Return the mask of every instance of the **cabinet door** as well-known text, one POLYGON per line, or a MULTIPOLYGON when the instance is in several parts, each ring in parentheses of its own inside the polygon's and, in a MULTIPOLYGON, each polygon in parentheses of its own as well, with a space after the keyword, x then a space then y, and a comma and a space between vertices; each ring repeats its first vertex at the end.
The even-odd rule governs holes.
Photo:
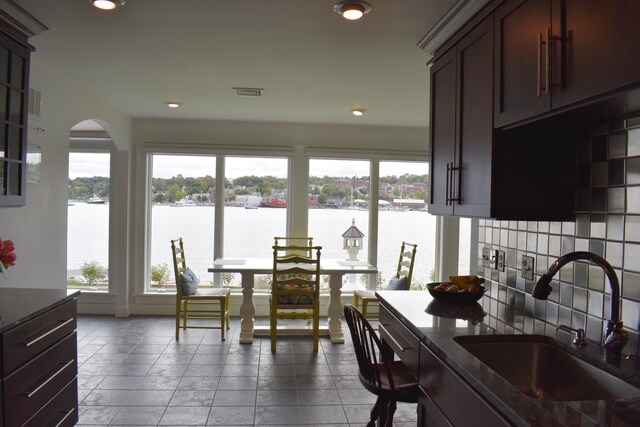
POLYGON ((431 116, 430 133, 431 137, 430 152, 431 159, 430 164, 430 174, 431 186, 429 212, 433 214, 453 214, 453 206, 449 201, 451 186, 451 174, 447 169, 454 162, 456 130, 456 68, 455 59, 456 55, 455 47, 436 61, 431 69, 431 116))
POLYGON ((28 96, 29 59, 30 52, 25 37, 18 40, 8 35, 16 33, 10 25, 0 19, 0 206, 21 206, 25 204, 26 175, 26 139, 28 96))
POLYGON ((609 0, 565 0, 554 4, 554 26, 563 25, 563 42, 560 49, 561 53, 558 63, 554 63, 554 75, 553 108, 560 107, 617 89, 640 81, 640 57, 638 50, 640 46, 640 0, 617 0, 613 3, 609 0))
POLYGON ((457 144, 454 195, 454 214, 462 216, 472 216, 491 217, 491 191, 493 139, 493 22, 491 15, 457 44, 458 101, 457 110, 457 144))
POLYGON ((551 109, 550 85, 546 84, 551 72, 546 69, 547 56, 551 54, 551 46, 545 43, 551 29, 551 0, 510 0, 497 9, 494 16, 495 34, 495 125, 498 127, 531 117, 551 109))

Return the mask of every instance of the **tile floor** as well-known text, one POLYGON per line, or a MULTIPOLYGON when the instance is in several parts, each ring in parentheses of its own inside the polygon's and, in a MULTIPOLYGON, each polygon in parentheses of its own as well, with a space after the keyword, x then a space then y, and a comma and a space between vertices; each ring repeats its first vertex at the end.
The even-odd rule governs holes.
MULTIPOLYGON (((320 350, 314 355, 310 337, 279 337, 276 354, 271 353, 269 338, 257 338, 251 346, 238 344, 239 320, 234 318, 225 342, 220 342, 220 331, 192 329, 182 333, 179 343, 174 340, 174 320, 169 317, 142 317, 120 318, 80 315, 78 322, 78 371, 79 425, 104 426, 108 425, 127 426, 147 425, 174 426, 365 426, 375 398, 361 386, 357 376, 357 366, 351 343, 332 344, 327 337, 321 338, 320 350)), ((416 405, 399 404, 394 425, 401 427, 416 426, 416 405)))

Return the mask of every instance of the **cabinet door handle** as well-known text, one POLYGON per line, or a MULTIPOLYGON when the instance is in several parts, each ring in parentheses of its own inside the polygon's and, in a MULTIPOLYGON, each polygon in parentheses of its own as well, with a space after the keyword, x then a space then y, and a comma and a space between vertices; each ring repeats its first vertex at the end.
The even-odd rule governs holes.
POLYGON ((446 189, 445 194, 446 192, 445 199, 445 204, 447 207, 450 203, 450 173, 451 163, 447 162, 446 167, 446 189))
POLYGON ((451 190, 450 201, 453 206, 453 202, 458 202, 459 204, 459 193, 460 187, 459 189, 460 179, 460 167, 455 167, 452 162, 451 171, 451 187, 450 185, 451 190), (458 171, 458 177, 457 181, 458 185, 456 186, 454 183, 454 175, 455 171, 458 171), (454 191, 455 189, 455 193, 456 197, 454 197, 454 191))
POLYGON ((542 38, 542 34, 538 33, 537 36, 537 43, 536 47, 537 53, 537 82, 536 93, 538 98, 540 98, 542 94, 542 81, 541 83, 542 77, 541 78, 542 70, 542 46, 543 42, 542 38))
POLYGON ((69 366, 75 362, 75 359, 72 359, 72 360, 68 362, 52 375, 47 379, 43 382, 36 388, 32 391, 28 393, 26 393, 26 398, 31 398, 56 377, 69 366))
POLYGON ((552 37, 551 34, 551 29, 547 28, 546 34, 545 49, 545 94, 550 94, 551 66, 551 50, 550 46, 552 37))
POLYGON ((29 347, 36 343, 65 326, 70 323, 75 319, 72 318, 65 321, 61 324, 47 332, 43 334, 37 338, 31 341, 24 343, 25 347, 29 347))
POLYGON ((55 426, 55 427, 59 427, 75 412, 75 408, 71 408, 71 409, 67 411, 65 415, 55 426))

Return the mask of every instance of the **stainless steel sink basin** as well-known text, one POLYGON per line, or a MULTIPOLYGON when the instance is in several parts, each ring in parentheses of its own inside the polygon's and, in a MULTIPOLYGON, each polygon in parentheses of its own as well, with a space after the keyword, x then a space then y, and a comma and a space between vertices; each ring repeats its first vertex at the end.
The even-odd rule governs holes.
POLYGON ((462 336, 454 337, 455 341, 495 372, 524 393, 539 400, 562 401, 601 400, 640 397, 640 389, 635 387, 600 369, 585 362, 559 347, 552 338, 539 335, 483 335, 481 336, 462 336))

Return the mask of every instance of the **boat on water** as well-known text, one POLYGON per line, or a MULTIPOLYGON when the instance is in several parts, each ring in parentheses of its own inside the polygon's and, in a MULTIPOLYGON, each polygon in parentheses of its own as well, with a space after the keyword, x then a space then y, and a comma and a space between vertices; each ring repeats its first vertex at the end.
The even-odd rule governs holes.
POLYGON ((276 208, 286 208, 287 204, 285 200, 279 199, 274 198, 268 201, 264 201, 260 202, 259 207, 276 208))
POLYGON ((174 207, 186 207, 197 206, 194 201, 185 197, 177 201, 169 206, 174 207))
POLYGON ((105 204, 106 202, 102 199, 99 197, 96 196, 89 198, 86 203, 89 204, 105 204))

